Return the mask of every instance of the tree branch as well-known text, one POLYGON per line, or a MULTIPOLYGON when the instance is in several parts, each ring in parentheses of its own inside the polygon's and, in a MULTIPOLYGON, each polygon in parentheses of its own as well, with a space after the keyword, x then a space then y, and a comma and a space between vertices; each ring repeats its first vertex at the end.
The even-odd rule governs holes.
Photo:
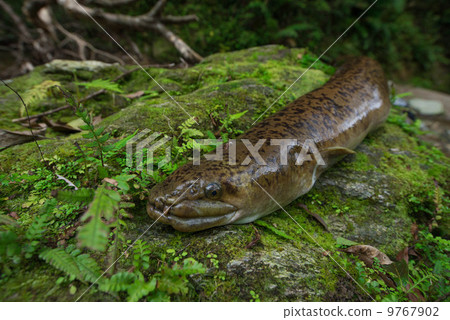
POLYGON ((150 28, 162 34, 168 41, 172 43, 186 61, 193 63, 199 63, 203 58, 191 48, 181 39, 163 25, 163 22, 174 23, 181 23, 190 22, 198 19, 195 15, 179 16, 174 16, 160 17, 161 12, 166 4, 168 0, 159 0, 150 11, 142 15, 136 16, 132 16, 121 14, 116 14, 107 12, 101 9, 94 9, 77 3, 73 1, 65 0, 56 0, 58 4, 62 6, 68 13, 85 19, 89 16, 106 24, 113 27, 126 28, 137 30, 147 30, 150 28))
POLYGON ((176 16, 168 15, 160 18, 160 21, 164 23, 171 24, 178 24, 187 23, 195 21, 199 21, 198 17, 196 15, 176 16))
POLYGON ((28 39, 32 38, 30 33, 28 29, 17 14, 16 14, 10 6, 2 0, 0 0, 0 7, 10 16, 14 23, 17 27, 19 31, 19 36, 22 36, 28 39))
POLYGON ((139 0, 91 0, 93 1, 89 1, 89 3, 92 3, 98 6, 105 7, 110 7, 110 8, 118 6, 127 5, 128 5, 134 2, 136 2, 139 0))
POLYGON ((175 48, 179 51, 183 58, 189 62, 193 63, 201 61, 203 58, 197 53, 193 50, 180 38, 168 29, 161 23, 157 22, 159 23, 152 24, 151 27, 161 33, 167 40, 173 44, 175 48))

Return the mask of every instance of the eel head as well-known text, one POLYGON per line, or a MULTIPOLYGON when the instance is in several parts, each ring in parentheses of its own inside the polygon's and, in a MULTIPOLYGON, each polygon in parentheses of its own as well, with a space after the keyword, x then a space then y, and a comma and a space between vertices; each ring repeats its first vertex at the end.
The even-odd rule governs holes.
POLYGON ((150 217, 162 223, 169 224, 178 231, 189 232, 197 231, 232 223, 241 217, 245 209, 245 204, 249 202, 242 200, 248 198, 245 189, 233 182, 222 168, 200 168, 191 164, 187 164, 176 171, 163 182, 151 189, 147 206, 147 211, 150 217))

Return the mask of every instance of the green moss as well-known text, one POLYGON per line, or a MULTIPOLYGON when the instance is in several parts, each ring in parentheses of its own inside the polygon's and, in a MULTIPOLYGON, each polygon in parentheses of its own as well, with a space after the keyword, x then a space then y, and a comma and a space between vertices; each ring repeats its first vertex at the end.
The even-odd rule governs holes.
MULTIPOLYGON (((260 220, 289 235, 285 238, 259 224, 226 226, 196 233, 180 233, 165 225, 156 224, 142 237, 151 246, 152 258, 148 276, 157 271, 159 260, 168 248, 184 251, 208 268, 207 274, 191 276, 189 295, 172 296, 172 300, 189 301, 250 301, 253 291, 264 301, 285 301, 364 300, 368 297, 352 282, 341 268, 322 252, 327 250, 342 267, 355 277, 357 272, 347 255, 336 251, 336 237, 340 236, 364 244, 372 245, 393 257, 411 240, 410 227, 413 221, 433 217, 436 208, 435 197, 436 192, 444 195, 449 171, 449 160, 439 151, 421 142, 416 135, 418 131, 395 118, 369 135, 356 150, 356 154, 348 156, 325 173, 311 191, 285 208, 289 215, 280 210, 260 220), (300 203, 323 218, 331 232, 325 232, 323 226, 300 207, 300 203), (255 229, 261 238, 252 247, 246 248, 257 236, 255 229), (207 257, 210 253, 217 255, 216 262, 207 257)), ((246 130, 305 69, 299 60, 305 51, 301 49, 289 49, 279 46, 268 46, 229 53, 210 56, 194 68, 169 70, 154 68, 145 69, 172 93, 179 106, 175 103, 142 71, 136 71, 119 82, 126 93, 140 91, 159 91, 158 95, 142 99, 126 99, 106 93, 85 104, 88 109, 108 117, 101 123, 117 136, 145 129, 176 135, 180 124, 190 118, 180 107, 196 118, 199 124, 196 128, 204 132, 213 128, 209 113, 216 110, 220 116, 250 110, 233 126, 234 130, 246 130)), ((58 274, 35 260, 23 274, 37 281, 35 286, 26 280, 22 286, 23 276, 12 277, 3 285, 9 288, 2 299, 33 300, 49 300, 60 294, 60 300, 70 300, 67 287, 50 291, 58 274), (50 277, 30 275, 35 269, 50 277), (28 294, 25 289, 30 286, 34 289, 28 294)), ((0 174, 22 173, 42 166, 36 146, 32 143, 12 147, 0 153, 0 174)), ((295 98, 321 86, 330 77, 322 71, 311 69, 269 110, 265 116, 275 112, 295 98)), ((78 133, 67 138, 38 141, 46 158, 59 157, 59 163, 77 158, 74 142, 85 143, 78 133)), ((124 237, 132 241, 142 234, 151 223, 145 211, 145 199, 136 197, 132 220, 124 237)), ((22 205, 34 194, 28 192, 1 204, 0 209, 3 214, 18 210, 25 225, 38 212, 40 204, 36 204, 26 213, 22 205)), ((42 73, 39 68, 29 76, 13 80, 19 90, 23 90, 49 78, 73 82, 73 74, 42 73)), ((1 115, 8 121, 17 116, 15 97, 1 86, 0 99, 6 100, 6 111, 1 115)), ((84 73, 84 79, 113 77, 121 72, 114 67, 95 74, 84 73)), ((87 299, 120 300, 120 296, 106 296, 96 291, 94 286, 87 299)), ((119 261, 118 270, 128 270, 132 265, 128 258, 119 261)), ((54 119, 72 119, 69 111, 56 115, 54 119)), ((12 185, 2 190, 6 198, 15 192, 12 185)), ((98 260, 106 264, 108 259, 105 255, 99 255, 98 260)), ((79 88, 81 97, 88 92, 79 88)), ((77 283, 78 291, 86 285, 77 283)), ((49 196, 41 191, 40 197, 49 196)))

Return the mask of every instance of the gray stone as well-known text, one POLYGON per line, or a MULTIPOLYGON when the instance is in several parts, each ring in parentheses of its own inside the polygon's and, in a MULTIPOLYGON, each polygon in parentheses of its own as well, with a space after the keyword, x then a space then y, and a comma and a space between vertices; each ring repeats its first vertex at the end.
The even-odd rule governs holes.
POLYGON ((444 108, 442 102, 437 100, 428 100, 416 98, 409 100, 409 103, 410 107, 419 112, 420 114, 425 115, 436 115, 444 113, 444 108))
POLYGON ((49 73, 69 73, 71 74, 76 71, 85 71, 94 72, 116 65, 94 60, 79 61, 67 60, 55 59, 50 62, 45 64, 44 72, 49 73))

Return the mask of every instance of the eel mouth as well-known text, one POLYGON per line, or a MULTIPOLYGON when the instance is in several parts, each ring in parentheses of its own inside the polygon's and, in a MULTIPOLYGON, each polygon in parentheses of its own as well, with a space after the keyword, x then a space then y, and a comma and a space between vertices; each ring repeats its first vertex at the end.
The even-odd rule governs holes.
POLYGON ((192 232, 207 229, 212 227, 219 226, 229 223, 238 210, 235 206, 220 201, 208 200, 185 200, 175 205, 168 206, 162 203, 160 199, 152 201, 150 199, 147 203, 147 214, 153 219, 172 226, 176 230, 184 232, 192 232))

